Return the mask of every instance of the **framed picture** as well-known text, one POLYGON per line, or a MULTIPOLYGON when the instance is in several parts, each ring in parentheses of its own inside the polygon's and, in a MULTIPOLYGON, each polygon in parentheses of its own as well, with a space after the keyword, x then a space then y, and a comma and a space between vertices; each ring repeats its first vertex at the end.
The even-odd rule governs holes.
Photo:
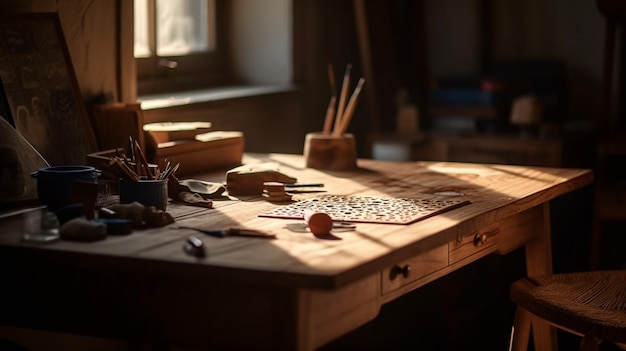
POLYGON ((80 92, 68 52, 60 22, 57 13, 26 13, 0 16, 0 77, 1 83, 0 112, 16 129, 44 158, 51 165, 86 164, 86 155, 96 150, 96 142, 80 92))

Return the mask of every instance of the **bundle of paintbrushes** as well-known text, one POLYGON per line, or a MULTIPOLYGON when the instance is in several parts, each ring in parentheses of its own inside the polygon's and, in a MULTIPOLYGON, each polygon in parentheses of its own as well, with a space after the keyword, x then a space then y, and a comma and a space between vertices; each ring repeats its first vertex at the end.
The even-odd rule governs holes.
POLYGON ((150 165, 147 161, 145 156, 138 142, 131 137, 129 146, 130 154, 130 158, 122 151, 116 148, 116 155, 109 159, 109 167, 114 171, 116 175, 123 179, 130 181, 151 180, 160 180, 167 179, 171 176, 174 175, 180 164, 179 163, 172 167, 169 161, 162 172, 158 166, 150 165))
POLYGON ((331 134, 335 136, 339 136, 345 133, 348 127, 355 110, 359 95, 365 80, 362 76, 358 82, 349 99, 348 98, 348 93, 350 82, 351 64, 348 64, 343 78, 342 88, 337 102, 337 93, 334 76, 334 71, 330 63, 328 66, 328 72, 332 96, 331 97, 324 123, 323 134, 331 134))

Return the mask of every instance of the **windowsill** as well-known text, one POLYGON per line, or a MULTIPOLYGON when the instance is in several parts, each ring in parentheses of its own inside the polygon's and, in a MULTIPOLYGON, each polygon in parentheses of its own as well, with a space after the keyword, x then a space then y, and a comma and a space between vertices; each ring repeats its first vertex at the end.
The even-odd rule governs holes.
POLYGON ((280 85, 246 86, 234 86, 200 90, 188 91, 166 94, 161 94, 147 95, 138 97, 142 110, 150 110, 201 103, 239 98, 250 97, 294 91, 298 88, 292 84, 282 84, 280 85))

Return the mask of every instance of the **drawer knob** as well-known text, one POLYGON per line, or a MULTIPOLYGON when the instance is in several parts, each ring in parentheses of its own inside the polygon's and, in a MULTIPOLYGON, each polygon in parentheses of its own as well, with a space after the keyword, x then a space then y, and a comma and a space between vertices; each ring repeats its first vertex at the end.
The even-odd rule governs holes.
POLYGON ((405 279, 409 276, 410 272, 410 265, 406 264, 408 265, 401 266, 395 265, 390 271, 390 272, 389 276, 391 280, 395 280, 398 275, 402 275, 405 279))
POLYGON ((487 239, 487 235, 485 234, 477 233, 474 238, 473 242, 474 246, 478 246, 483 245, 486 243, 487 239))

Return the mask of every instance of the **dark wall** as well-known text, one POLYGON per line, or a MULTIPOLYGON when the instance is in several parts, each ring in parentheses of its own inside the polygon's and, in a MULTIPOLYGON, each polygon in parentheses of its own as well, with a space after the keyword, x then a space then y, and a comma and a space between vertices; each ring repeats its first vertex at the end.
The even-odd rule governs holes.
MULTIPOLYGON (((395 121, 395 95, 399 86, 409 86, 414 101, 421 110, 425 109, 425 84, 430 76, 453 74, 476 74, 484 71, 486 63, 502 59, 547 57, 562 60, 567 66, 569 103, 568 116, 573 120, 594 120, 598 110, 602 56, 603 20, 592 1, 584 0, 466 0, 461 7, 456 0, 365 0, 374 78, 366 82, 349 131, 356 133, 361 155, 367 156, 369 135, 374 131, 392 129, 395 121), (371 92, 377 102, 372 104, 371 92)), ((294 0, 296 34, 293 44, 296 64, 294 75, 302 90, 302 101, 288 101, 287 105, 298 104, 298 108, 284 111, 301 120, 299 126, 284 149, 281 141, 279 151, 296 149, 304 132, 320 130, 330 97, 327 69, 328 62, 333 64, 338 84, 347 64, 353 63, 353 83, 365 73, 365 64, 360 56, 353 1, 317 0, 294 0)), ((119 58, 117 50, 119 1, 29 0, 25 1, 9 1, 3 4, 5 10, 24 12, 59 12, 81 91, 86 100, 103 93, 120 96, 119 58)), ((276 117, 259 110, 259 114, 252 114, 249 121, 241 121, 242 129, 256 128, 257 124, 252 119, 271 120, 276 117)))

